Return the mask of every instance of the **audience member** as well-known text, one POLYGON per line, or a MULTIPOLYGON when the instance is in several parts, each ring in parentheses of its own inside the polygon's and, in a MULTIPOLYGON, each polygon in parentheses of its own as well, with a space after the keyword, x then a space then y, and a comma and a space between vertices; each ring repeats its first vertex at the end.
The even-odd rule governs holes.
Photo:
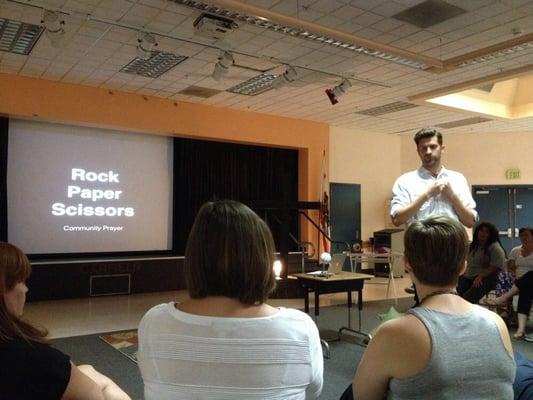
POLYGON ((506 258, 505 251, 500 243, 498 230, 492 223, 486 222, 482 222, 476 226, 473 235, 473 239, 470 245, 467 260, 467 267, 464 275, 459 278, 457 290, 460 296, 473 303, 478 303, 481 298, 496 287, 497 280, 499 272, 504 269, 506 258))
POLYGON ((317 328, 310 317, 298 310, 273 307, 265 303, 275 286, 273 267, 275 248, 269 227, 254 212, 241 203, 227 200, 206 203, 202 206, 192 227, 185 251, 185 273, 190 299, 180 303, 161 304, 153 308, 143 317, 139 329, 139 364, 145 387, 145 400, 188 399, 317 399, 321 392, 323 381, 323 356, 317 328))
POLYGON ((454 292, 459 275, 464 271, 468 248, 468 239, 465 229, 458 221, 445 217, 432 217, 412 224, 407 229, 404 240, 406 267, 415 283, 421 299, 419 307, 408 310, 406 315, 383 324, 369 344, 354 377, 353 386, 353 398, 357 400, 382 399, 388 394, 388 399, 430 399, 434 400, 447 399, 512 399, 515 367, 510 339, 504 322, 498 315, 484 308, 466 301, 454 292))
POLYGON ((0 358, 2 362, 0 366, 0 394, 1 399, 38 400, 130 400, 129 396, 108 378, 87 365, 76 366, 70 360, 68 356, 50 346, 45 339, 47 332, 34 326, 22 319, 26 296, 28 289, 25 283, 31 272, 30 262, 22 251, 9 243, 0 242, 0 293, 3 298, 0 302, 0 358))
POLYGON ((508 269, 514 272, 517 278, 519 278, 529 271, 533 271, 533 228, 519 228, 519 234, 521 245, 513 248, 509 255, 509 260, 508 269))
POLYGON ((533 335, 526 336, 526 323, 531 309, 533 298, 533 271, 529 271, 516 280, 515 283, 510 290, 501 296, 494 299, 488 299, 484 302, 489 305, 498 306, 505 304, 512 299, 512 297, 518 294, 519 295, 518 299, 517 312, 518 325, 517 330, 513 336, 517 339, 521 339, 525 338, 528 341, 533 341, 533 335))
MULTIPOLYGON (((507 265, 507 271, 500 272, 498 276, 498 282, 496 286, 496 296, 499 297, 507 292, 512 287, 515 282, 517 277, 520 277, 526 273, 533 270, 533 228, 526 228, 524 227, 519 229, 519 237, 522 244, 513 248, 509 255, 507 265)), ((506 313, 508 317, 513 314, 511 298, 507 303, 502 304, 499 308, 505 308, 504 313, 506 313)))

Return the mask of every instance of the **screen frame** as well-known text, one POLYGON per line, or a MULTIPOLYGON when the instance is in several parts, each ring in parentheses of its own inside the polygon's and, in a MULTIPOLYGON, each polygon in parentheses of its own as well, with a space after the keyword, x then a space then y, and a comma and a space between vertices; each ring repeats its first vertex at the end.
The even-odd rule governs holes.
MULTIPOLYGON (((162 258, 175 257, 179 256, 174 247, 174 241, 173 239, 175 223, 175 214, 173 211, 173 179, 171 179, 169 190, 169 194, 171 198, 169 203, 171 208, 172 213, 169 225, 169 236, 168 241, 170 248, 162 250, 142 250, 108 251, 67 252, 33 253, 25 253, 30 261, 47 262, 59 262, 71 260, 82 261, 90 260, 99 261, 106 259, 111 260, 118 260, 126 258, 142 259, 151 258, 162 258)), ((103 129, 111 131, 115 131, 120 134, 129 133, 139 135, 154 136, 149 133, 113 127, 105 127, 95 126, 84 124, 66 123, 16 118, 10 118, 0 117, 2 144, 5 140, 5 148, 0 149, 0 157, 2 170, 1 185, 6 189, 2 191, 5 198, 5 204, 1 204, 0 213, 0 221, 4 221, 5 232, 0 231, 0 239, 9 243, 8 231, 9 217, 7 203, 7 178, 8 174, 7 167, 9 152, 9 133, 10 121, 16 121, 47 124, 96 129, 103 129)), ((172 154, 174 143, 171 136, 165 136, 169 141, 169 153, 172 154)), ((174 160, 173 158, 169 167, 173 174, 174 168, 174 160)))

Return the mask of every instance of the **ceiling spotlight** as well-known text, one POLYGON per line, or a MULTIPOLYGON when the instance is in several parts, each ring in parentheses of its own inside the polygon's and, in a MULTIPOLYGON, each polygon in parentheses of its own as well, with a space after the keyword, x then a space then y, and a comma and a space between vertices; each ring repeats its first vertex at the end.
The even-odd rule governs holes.
POLYGON ((226 75, 230 67, 234 64, 234 60, 233 56, 230 52, 224 51, 218 59, 218 61, 215 65, 212 74, 212 78, 217 81, 221 80, 224 75, 226 75))
POLYGON ((45 9, 43 12, 43 17, 41 22, 45 28, 45 34, 50 41, 53 47, 59 47, 62 42, 62 38, 64 37, 65 31, 63 27, 66 22, 60 19, 59 13, 45 9))
POLYGON ((140 31, 138 34, 138 44, 136 48, 136 54, 140 59, 147 60, 151 58, 153 54, 153 50, 158 44, 154 35, 150 33, 140 31))
POLYGON ((345 94, 350 87, 352 86, 349 80, 345 79, 340 83, 340 84, 330 89, 326 89, 325 93, 326 93, 332 105, 334 105, 338 103, 338 98, 345 94))
POLYGON ((274 89, 278 89, 287 84, 292 82, 296 79, 297 75, 297 73, 293 67, 287 65, 286 70, 283 74, 278 75, 272 82, 271 85, 274 89))

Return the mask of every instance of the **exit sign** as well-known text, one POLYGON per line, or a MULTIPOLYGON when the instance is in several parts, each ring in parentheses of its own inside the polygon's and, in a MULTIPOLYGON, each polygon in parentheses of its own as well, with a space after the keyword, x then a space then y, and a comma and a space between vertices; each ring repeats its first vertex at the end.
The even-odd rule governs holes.
POLYGON ((506 179, 520 179, 520 170, 518 169, 507 169, 505 175, 506 175, 506 179))

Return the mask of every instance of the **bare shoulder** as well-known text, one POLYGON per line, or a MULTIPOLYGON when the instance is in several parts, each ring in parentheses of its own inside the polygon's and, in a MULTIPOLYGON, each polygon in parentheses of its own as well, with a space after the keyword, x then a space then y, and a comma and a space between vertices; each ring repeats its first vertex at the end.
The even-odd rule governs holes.
POLYGON ((418 318, 413 315, 406 315, 394 320, 388 321, 382 325, 371 342, 371 345, 380 347, 382 353, 389 363, 391 376, 402 379, 414 375, 426 366, 431 353, 431 340, 428 332, 424 325, 418 318))
POLYGON ((394 337, 395 341, 404 341, 411 342, 420 340, 424 341, 424 337, 429 337, 428 333, 423 323, 418 318, 413 315, 408 314, 396 319, 385 322, 379 329, 376 335, 376 338, 380 337, 388 341, 392 337, 394 337))

